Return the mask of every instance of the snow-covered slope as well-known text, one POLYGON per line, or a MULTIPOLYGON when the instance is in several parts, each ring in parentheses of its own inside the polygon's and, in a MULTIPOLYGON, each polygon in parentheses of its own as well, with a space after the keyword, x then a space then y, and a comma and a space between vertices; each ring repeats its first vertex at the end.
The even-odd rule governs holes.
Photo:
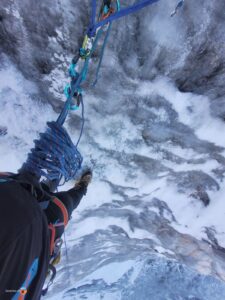
MULTIPOLYGON (((163 1, 135 15, 115 23, 105 56, 98 85, 93 89, 87 84, 85 98, 86 125, 80 148, 86 163, 94 168, 94 178, 86 196, 74 215, 66 234, 68 257, 64 254, 62 262, 58 269, 58 275, 46 299, 145 299, 205 299, 225 299, 225 237, 224 224, 225 206, 224 202, 225 142, 223 138, 225 105, 224 90, 224 14, 224 1, 187 1, 175 18, 169 16, 177 1, 163 1)), ((7 134, 0 136, 0 166, 2 170, 15 171, 20 167, 39 132, 44 130, 46 121, 55 120, 63 99, 62 93, 66 78, 66 70, 72 56, 81 43, 83 31, 88 21, 88 1, 63 0, 55 2, 26 0, 10 1, 3 0, 0 4, 0 62, 0 93, 1 97, 0 128, 7 128, 7 134)), ((66 125, 75 142, 78 134, 79 115, 72 113, 66 125)), ((93 58, 89 80, 90 84, 97 61, 93 58)))

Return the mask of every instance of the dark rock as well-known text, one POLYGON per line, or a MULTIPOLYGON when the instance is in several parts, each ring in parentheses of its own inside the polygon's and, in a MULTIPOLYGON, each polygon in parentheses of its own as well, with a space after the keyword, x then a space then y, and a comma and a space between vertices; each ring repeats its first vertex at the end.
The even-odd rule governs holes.
POLYGON ((40 74, 46 75, 50 74, 53 68, 53 66, 50 61, 50 57, 49 59, 47 58, 36 58, 35 64, 37 69, 38 70, 40 74))
POLYGON ((184 192, 188 190, 193 190, 197 191, 196 197, 200 197, 200 198, 205 204, 208 202, 207 195, 205 192, 206 189, 211 190, 219 190, 219 185, 216 180, 215 181, 212 177, 205 173, 201 171, 189 171, 185 172, 172 172, 168 180, 169 182, 173 182, 177 185, 180 192, 184 192))
POLYGON ((194 198, 202 201, 205 206, 208 206, 210 202, 210 199, 207 193, 204 189, 203 187, 199 186, 197 186, 196 191, 190 195, 190 196, 194 198))
POLYGON ((7 128, 2 126, 0 126, 0 136, 3 136, 7 134, 7 128))

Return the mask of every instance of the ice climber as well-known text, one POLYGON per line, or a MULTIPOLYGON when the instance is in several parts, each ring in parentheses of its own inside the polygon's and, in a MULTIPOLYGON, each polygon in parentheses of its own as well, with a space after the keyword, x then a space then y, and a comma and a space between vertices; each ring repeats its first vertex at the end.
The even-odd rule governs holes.
POLYGON ((81 177, 74 187, 68 191, 56 193, 51 193, 48 185, 39 182, 35 176, 26 172, 21 172, 17 174, 7 174, 2 173, 0 177, 0 245, 0 300, 39 300, 43 292, 43 287, 48 273, 54 276, 55 271, 54 264, 59 260, 60 252, 60 247, 62 243, 61 237, 74 209, 76 209, 82 198, 86 193, 88 184, 90 183, 93 174, 88 169, 81 177))

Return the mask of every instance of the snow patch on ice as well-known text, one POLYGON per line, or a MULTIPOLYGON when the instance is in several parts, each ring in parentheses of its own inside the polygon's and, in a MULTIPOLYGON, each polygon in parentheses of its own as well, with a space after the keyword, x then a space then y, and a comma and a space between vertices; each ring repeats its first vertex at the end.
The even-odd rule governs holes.
POLYGON ((25 160, 29 150, 33 145, 33 139, 37 138, 39 132, 45 130, 46 122, 52 119, 55 115, 50 106, 39 101, 37 101, 37 97, 38 91, 35 85, 28 81, 23 76, 9 61, 5 61, 5 63, 0 70, 0 94, 1 100, 0 121, 0 125, 7 127, 7 135, 1 138, 0 139, 0 154, 3 159, 0 160, 0 169, 2 170, 14 172, 18 169, 25 160), (32 99, 33 96, 36 100, 32 99))

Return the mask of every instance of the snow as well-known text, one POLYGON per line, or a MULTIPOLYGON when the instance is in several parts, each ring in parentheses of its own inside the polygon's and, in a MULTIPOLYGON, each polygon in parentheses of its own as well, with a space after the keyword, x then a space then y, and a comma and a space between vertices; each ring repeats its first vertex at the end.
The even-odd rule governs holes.
MULTIPOLYGON (((153 238, 157 241, 157 238, 153 236, 147 230, 135 229, 133 232, 129 227, 129 225, 126 219, 122 219, 118 220, 118 218, 109 217, 105 218, 101 217, 97 218, 98 217, 89 217, 82 221, 77 224, 77 227, 75 223, 74 225, 76 233, 76 239, 78 239, 83 236, 88 235, 94 232, 99 229, 103 230, 108 228, 109 226, 113 224, 117 224, 117 226, 119 226, 124 229, 124 231, 128 234, 129 238, 143 239, 147 238, 148 239, 153 238)), ((69 229, 72 235, 74 231, 72 228, 71 228, 69 229)))
POLYGON ((148 82, 143 82, 138 89, 138 93, 143 96, 145 95, 149 95, 149 93, 154 93, 163 97, 169 101, 177 112, 179 116, 179 120, 183 123, 194 129, 197 136, 201 139, 210 141, 215 144, 219 146, 225 147, 225 140, 220 137, 219 133, 225 129, 225 124, 219 119, 213 118, 210 113, 210 106, 209 99, 204 96, 195 95, 191 93, 183 93, 177 90, 176 86, 167 78, 159 77, 150 83, 148 82))
MULTIPOLYGON (((225 210, 224 200, 225 186, 218 191, 210 192, 209 191, 209 195, 212 200, 211 204, 207 207, 203 207, 203 203, 194 201, 191 197, 187 197, 186 195, 178 194, 177 190, 174 186, 166 184, 165 180, 160 180, 155 182, 156 186, 161 188, 152 193, 154 196, 164 200, 169 206, 172 211, 177 222, 178 223, 174 222, 173 226, 180 232, 189 234, 201 240, 201 239, 206 238, 204 229, 206 227, 210 227, 214 228, 218 234, 216 236, 221 246, 225 247, 225 234, 224 230, 225 210)), ((148 192, 147 188, 144 192, 148 192)))
POLYGON ((127 261, 115 263, 112 263, 105 266, 99 268, 89 276, 88 276, 85 278, 85 282, 81 283, 83 284, 88 283, 86 282, 91 281, 94 279, 99 279, 104 278, 104 281, 108 284, 118 281, 132 266, 134 263, 135 262, 131 260, 127 260, 127 261))
POLYGON ((55 115, 51 110, 49 105, 44 104, 39 101, 33 101, 32 99, 38 92, 36 86, 32 83, 24 78, 20 72, 8 61, 6 61, 4 67, 0 71, 0 91, 1 101, 0 120, 1 126, 6 126, 8 134, 0 139, 0 154, 2 159, 0 159, 0 170, 7 171, 16 172, 19 167, 21 167, 21 163, 25 160, 26 155, 33 144, 33 139, 37 137, 39 132, 44 130, 46 122, 52 119, 55 115))

